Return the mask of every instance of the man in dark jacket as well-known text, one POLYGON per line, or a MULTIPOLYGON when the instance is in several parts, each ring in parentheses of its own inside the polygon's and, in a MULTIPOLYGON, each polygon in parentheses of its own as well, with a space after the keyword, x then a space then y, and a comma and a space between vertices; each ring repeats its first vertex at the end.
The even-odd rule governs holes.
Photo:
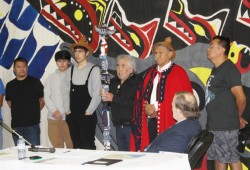
POLYGON ((111 111, 112 119, 113 123, 116 128, 116 136, 118 148, 119 151, 130 151, 130 138, 132 113, 132 109, 134 102, 136 90, 139 83, 141 79, 135 74, 136 68, 134 57, 127 55, 119 55, 117 58, 117 62, 116 66, 117 76, 112 79, 110 83, 110 91, 105 93, 104 90, 101 90, 102 101, 109 101, 111 105, 111 111))
POLYGON ((174 97, 172 104, 173 113, 173 117, 177 122, 177 123, 156 137, 155 139, 149 146, 146 150, 148 152, 158 152, 163 151, 183 153, 185 152, 187 148, 189 143, 194 136, 198 135, 201 131, 201 126, 197 118, 201 115, 200 114, 196 100, 194 95, 190 92, 178 92, 174 97))

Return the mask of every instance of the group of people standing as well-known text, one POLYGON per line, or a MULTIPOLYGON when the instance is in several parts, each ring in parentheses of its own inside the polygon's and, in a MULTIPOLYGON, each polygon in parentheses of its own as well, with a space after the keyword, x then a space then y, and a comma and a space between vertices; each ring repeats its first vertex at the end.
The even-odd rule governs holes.
MULTIPOLYGON (((101 89, 101 80, 99 67, 87 61, 87 57, 94 51, 90 48, 85 35, 76 43, 71 45, 71 49, 74 54, 74 58, 77 63, 75 66, 70 67, 71 54, 65 50, 58 51, 55 55, 55 59, 58 69, 48 77, 43 86, 39 80, 28 75, 28 64, 26 60, 20 57, 14 60, 14 72, 17 77, 6 84, 6 100, 11 110, 11 127, 33 145, 40 145, 40 130, 39 126, 40 120, 40 112, 45 104, 48 111, 48 135, 52 145, 57 148, 62 148, 66 145, 67 148, 96 149, 94 141, 95 141, 95 130, 97 122, 97 117, 95 111, 101 100, 98 89, 101 89)), ((17 143, 17 136, 13 135, 13 139, 16 146, 17 143)))
MULTIPOLYGON (((108 102, 111 109, 111 119, 116 129, 116 135, 118 150, 123 151, 143 151, 152 152, 167 151, 184 153, 191 139, 201 131, 201 126, 198 120, 200 114, 197 102, 192 92, 192 86, 187 74, 183 68, 173 62, 176 55, 175 49, 172 45, 172 39, 168 36, 164 41, 153 44, 152 50, 156 64, 150 67, 142 78, 136 74, 135 58, 126 54, 117 56, 116 70, 117 74, 111 81, 109 93, 102 90, 100 68, 87 60, 88 56, 94 52, 89 45, 84 35, 79 41, 69 47, 74 53, 75 65, 70 67, 71 54, 65 50, 59 51, 54 55, 58 70, 48 77, 43 87, 41 81, 27 75, 28 67, 27 61, 20 57, 14 60, 14 71, 16 78, 9 82, 6 87, 6 100, 11 110, 12 119, 11 124, 12 128, 33 144, 40 145, 40 112, 45 103, 48 110, 48 134, 53 147, 61 148, 65 145, 69 148, 96 149, 95 142, 95 129, 97 122, 96 110, 101 101, 108 102)), ((241 170, 239 155, 237 151, 239 129, 245 127, 247 123, 241 116, 244 109, 246 101, 241 82, 241 75, 233 63, 227 57, 230 47, 230 41, 226 37, 216 36, 211 42, 207 52, 208 58, 214 65, 206 86, 207 129, 214 133, 215 137, 212 145, 208 151, 208 159, 215 160, 215 170, 225 170, 228 163, 232 169, 241 170)), ((17 137, 13 135, 14 142, 17 143, 17 137)))

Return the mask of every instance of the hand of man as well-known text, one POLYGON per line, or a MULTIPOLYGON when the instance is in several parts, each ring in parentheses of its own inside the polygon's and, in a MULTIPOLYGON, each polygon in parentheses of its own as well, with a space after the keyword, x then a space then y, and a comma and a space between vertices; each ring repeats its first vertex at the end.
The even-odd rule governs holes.
POLYGON ((145 103, 145 111, 148 116, 152 118, 155 117, 156 117, 157 113, 154 105, 152 104, 145 103))
POLYGON ((105 95, 105 92, 103 88, 101 88, 100 91, 100 95, 101 97, 105 95))
POLYGON ((245 128, 248 123, 244 118, 240 117, 240 129, 241 129, 245 128))
POLYGON ((113 99, 113 94, 108 92, 105 92, 103 88, 100 90, 100 96, 102 97, 102 101, 110 101, 110 103, 113 99))
POLYGON ((62 120, 62 116, 60 112, 61 111, 56 110, 52 115, 56 120, 62 120))
POLYGON ((108 92, 106 92, 105 97, 106 98, 102 101, 108 101, 112 102, 113 98, 113 94, 108 92))

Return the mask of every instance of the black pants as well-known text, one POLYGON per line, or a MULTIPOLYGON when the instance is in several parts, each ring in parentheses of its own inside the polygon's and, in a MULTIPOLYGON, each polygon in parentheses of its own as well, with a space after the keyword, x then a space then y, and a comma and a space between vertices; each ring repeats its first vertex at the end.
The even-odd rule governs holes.
POLYGON ((73 148, 75 149, 79 148, 82 149, 90 149, 95 150, 96 148, 94 141, 95 141, 95 129, 96 131, 97 118, 95 113, 92 114, 94 115, 85 116, 87 115, 71 115, 73 114, 67 115, 67 116, 66 120, 69 128, 70 134, 73 144, 73 148))
POLYGON ((157 118, 149 118, 148 121, 148 128, 149 136, 150 144, 157 136, 157 118))

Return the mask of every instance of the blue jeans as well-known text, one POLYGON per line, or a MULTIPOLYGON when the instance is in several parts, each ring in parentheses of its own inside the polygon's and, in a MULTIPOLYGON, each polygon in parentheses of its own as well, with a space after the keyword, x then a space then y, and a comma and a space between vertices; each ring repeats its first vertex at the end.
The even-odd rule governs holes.
POLYGON ((130 137, 131 127, 129 126, 115 126, 116 128, 116 135, 118 150, 121 151, 130 151, 130 137))
MULTIPOLYGON (((36 124, 36 125, 24 127, 21 127, 13 128, 16 132, 29 142, 34 145, 40 145, 40 129, 39 124, 36 124)), ((18 136, 15 134, 13 134, 13 139, 16 146, 17 144, 18 136)))
POLYGON ((0 124, 0 150, 3 149, 3 139, 2 130, 2 126, 0 124))

